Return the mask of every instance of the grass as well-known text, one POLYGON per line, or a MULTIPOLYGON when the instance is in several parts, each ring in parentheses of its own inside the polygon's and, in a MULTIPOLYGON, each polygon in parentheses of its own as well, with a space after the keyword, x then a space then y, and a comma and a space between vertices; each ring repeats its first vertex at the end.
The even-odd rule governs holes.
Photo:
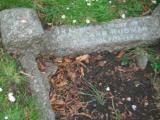
POLYGON ((4 120, 6 116, 7 118, 8 116, 8 120, 38 120, 39 118, 39 112, 36 106, 35 99, 31 94, 28 84, 24 76, 23 77, 17 69, 15 60, 14 60, 7 54, 1 49, 0 50, 0 88, 2 88, 2 90, 0 93, 0 120, 4 120), (9 101, 8 97, 8 93, 10 93, 11 91, 16 99, 16 101, 14 102, 9 101))
MULTIPOLYGON (((132 17, 139 16, 144 12, 148 11, 150 9, 154 9, 156 5, 151 2, 151 0, 126 0, 126 2, 121 2, 124 0, 1 0, 0 3, 0 10, 8 8, 19 7, 24 7, 35 8, 38 12, 40 16, 45 23, 49 23, 52 25, 60 25, 64 24, 75 25, 83 25, 89 23, 93 23, 91 24, 98 23, 107 22, 112 20, 113 19, 121 18, 121 15, 124 14, 128 17, 132 17), (109 1, 113 1, 110 4, 109 1)), ((157 3, 160 3, 160 0, 157 0, 157 3)))
POLYGON ((95 102, 95 101, 99 104, 103 106, 106 104, 108 97, 106 92, 101 91, 96 88, 97 87, 93 85, 89 82, 87 82, 85 81, 86 84, 89 88, 89 92, 88 90, 89 93, 81 91, 81 92, 78 93, 81 95, 87 96, 92 98, 89 98, 92 100, 88 101, 88 103, 95 102))

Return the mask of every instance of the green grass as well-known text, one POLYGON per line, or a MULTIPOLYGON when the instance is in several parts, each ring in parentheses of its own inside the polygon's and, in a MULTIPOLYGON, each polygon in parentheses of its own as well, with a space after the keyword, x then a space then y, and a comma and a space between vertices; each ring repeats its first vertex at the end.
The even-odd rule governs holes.
POLYGON ((0 0, 0 10, 11 8, 19 7, 23 7, 32 8, 33 7, 33 3, 32 0, 0 0))
POLYGON ((107 92, 102 91, 98 90, 98 88, 90 83, 88 80, 88 83, 85 79, 84 83, 85 82, 89 89, 89 91, 87 92, 82 92, 84 91, 79 92, 79 94, 87 97, 87 96, 90 97, 91 100, 87 101, 87 103, 96 102, 101 105, 104 106, 106 104, 108 97, 107 92))
POLYGON ((39 112, 36 106, 35 99, 31 94, 28 84, 24 76, 21 75, 17 69, 15 60, 12 59, 8 54, 4 53, 2 49, 0 49, 0 88, 4 89, 2 90, 4 91, 0 92, 0 120, 4 120, 4 116, 8 116, 8 120, 38 120, 39 118, 39 112), (16 101, 14 102, 13 103, 8 100, 8 93, 11 93, 9 92, 13 92, 14 97, 16 98, 16 101))
MULTIPOLYGON (((109 4, 109 0, 88 0, 88 2, 85 1, 87 0, 1 0, 0 3, 0 10, 8 8, 19 7, 25 7, 34 8, 38 11, 40 16, 45 23, 51 23, 52 25, 71 24, 82 25, 86 24, 86 19, 90 20, 91 24, 106 22, 110 21, 113 19, 121 18, 121 15, 124 13, 127 17, 131 17, 140 16, 141 13, 146 9, 154 9, 156 5, 151 2, 151 0, 127 0, 127 2, 121 2, 124 0, 110 0, 113 2, 109 4), (87 3, 91 3, 90 7, 89 5, 88 7, 87 3), (65 19, 62 18, 63 15, 65 15, 65 19), (73 23, 73 20, 76 20, 76 23, 73 23)), ((160 3, 160 0, 157 0, 157 3, 160 3)))

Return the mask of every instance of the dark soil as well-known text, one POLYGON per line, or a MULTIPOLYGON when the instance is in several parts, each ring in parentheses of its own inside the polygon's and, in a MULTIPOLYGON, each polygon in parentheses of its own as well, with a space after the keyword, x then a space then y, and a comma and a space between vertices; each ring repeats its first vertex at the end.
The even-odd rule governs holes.
MULTIPOLYGON (((53 63, 58 65, 58 69, 56 74, 49 76, 50 83, 51 87, 50 92, 50 98, 52 105, 53 109, 57 114, 57 120, 158 120, 160 119, 158 107, 157 109, 153 98, 155 91, 153 86, 151 82, 153 78, 154 73, 149 63, 145 70, 141 70, 141 69, 137 67, 136 62, 134 58, 131 59, 129 63, 124 66, 120 64, 122 64, 122 57, 124 56, 117 53, 102 52, 100 53, 93 53, 89 55, 83 55, 76 57, 71 57, 59 58, 51 57, 47 58, 51 60, 53 63)), ((41 68, 44 68, 46 57, 45 59, 42 57, 38 59, 41 61, 41 68)))

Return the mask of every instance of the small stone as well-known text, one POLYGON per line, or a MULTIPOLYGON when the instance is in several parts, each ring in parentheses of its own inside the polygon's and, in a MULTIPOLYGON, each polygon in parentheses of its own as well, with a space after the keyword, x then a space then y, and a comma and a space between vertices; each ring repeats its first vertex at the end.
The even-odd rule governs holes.
POLYGON ((99 84, 99 86, 102 86, 103 85, 101 81, 99 84))
POLYGON ((136 105, 132 105, 132 108, 135 112, 137 108, 137 106, 136 105))
POLYGON ((127 97, 126 100, 130 102, 131 101, 131 97, 127 97))
POLYGON ((108 91, 110 91, 110 87, 106 87, 106 91, 110 92, 108 91))
POLYGON ((136 56, 136 59, 138 67, 143 70, 146 68, 148 61, 148 54, 147 53, 143 53, 141 54, 136 56))

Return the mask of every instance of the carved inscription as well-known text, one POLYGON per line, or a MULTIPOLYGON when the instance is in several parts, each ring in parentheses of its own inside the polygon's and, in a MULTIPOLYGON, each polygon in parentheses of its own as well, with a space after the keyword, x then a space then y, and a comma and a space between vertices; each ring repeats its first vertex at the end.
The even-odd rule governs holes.
MULTIPOLYGON (((148 28, 147 26, 139 25, 140 24, 136 21, 132 21, 134 22, 126 23, 128 22, 120 23, 110 24, 107 29, 107 31, 106 29, 107 35, 107 39, 112 42, 117 42, 121 41, 134 40, 139 39, 141 35, 141 39, 145 38, 147 35, 148 28)), ((106 33, 102 32, 102 37, 105 33, 106 35, 106 33)))

